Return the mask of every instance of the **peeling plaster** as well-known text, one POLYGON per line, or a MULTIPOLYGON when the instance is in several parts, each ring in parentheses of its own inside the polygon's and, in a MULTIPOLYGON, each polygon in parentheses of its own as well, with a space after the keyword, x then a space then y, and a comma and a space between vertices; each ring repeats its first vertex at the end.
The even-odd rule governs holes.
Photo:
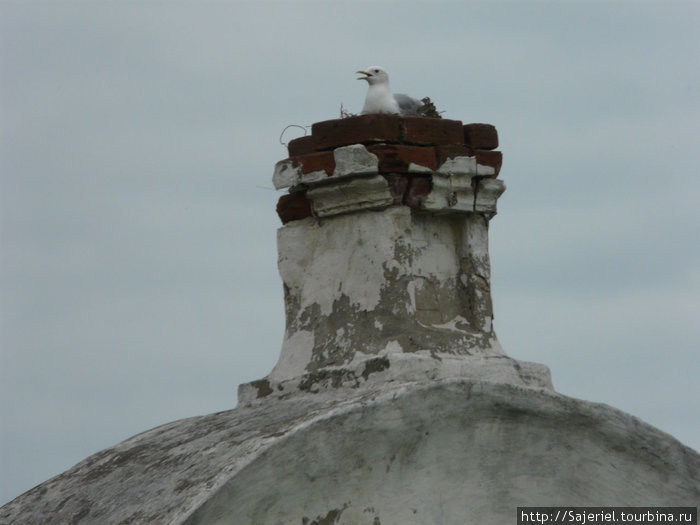
POLYGON ((444 163, 440 165, 436 171, 443 174, 454 174, 477 175, 477 163, 475 157, 459 156, 447 159, 444 163))
POLYGON ((482 216, 432 215, 413 211, 406 207, 392 207, 378 212, 367 212, 331 217, 318 224, 311 221, 296 221, 280 228, 278 236, 280 258, 279 263, 286 293, 287 328, 280 359, 271 376, 278 381, 299 376, 300 369, 309 372, 327 367, 342 366, 352 362, 356 352, 377 356, 392 342, 406 352, 426 350, 436 353, 471 355, 491 351, 493 336, 491 322, 492 310, 488 280, 489 275, 487 222, 482 216), (298 330, 306 334, 301 338, 293 336, 298 330))
POLYGON ((309 184, 327 179, 328 175, 325 170, 319 170, 304 174, 303 171, 300 175, 298 182, 299 183, 309 184))
POLYGON ((404 351, 399 341, 395 340, 391 340, 387 342, 387 343, 383 351, 380 352, 380 354, 385 354, 400 353, 404 351))
POLYGON ((273 174, 273 178, 272 178, 275 189, 281 189, 291 187, 297 185, 300 181, 302 173, 301 165, 294 168, 293 161, 289 159, 285 159, 276 163, 273 174))
POLYGON ((334 177, 340 177, 349 175, 353 176, 378 173, 378 157, 368 151, 361 143, 337 148, 333 152, 335 163, 334 177))
POLYGON ((495 176, 496 172, 494 167, 485 165, 477 164, 476 167, 476 172, 478 176, 495 176))
POLYGON ((408 172, 411 173, 424 173, 431 174, 432 170, 428 167, 424 166, 411 162, 408 166, 408 172))
POLYGON ((289 376, 294 377, 299 376, 303 374, 307 363, 312 360, 312 353, 314 346, 314 331, 299 330, 285 335, 285 342, 295 351, 280 354, 280 358, 268 377, 272 380, 279 381, 289 376))

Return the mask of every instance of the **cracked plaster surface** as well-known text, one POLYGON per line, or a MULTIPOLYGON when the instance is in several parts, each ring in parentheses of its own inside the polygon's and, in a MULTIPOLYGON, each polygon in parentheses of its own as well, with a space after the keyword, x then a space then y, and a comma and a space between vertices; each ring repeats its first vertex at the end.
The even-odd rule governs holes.
POLYGON ((298 373, 300 366, 290 367, 295 355, 307 362, 306 371, 349 363, 358 349, 367 354, 377 354, 393 340, 406 352, 430 349, 434 352, 468 355, 493 352, 492 306, 490 299, 486 220, 478 216, 433 216, 412 212, 408 207, 392 207, 382 211, 336 216, 318 224, 311 219, 292 223, 279 230, 279 267, 284 285, 287 325, 280 362, 271 375, 275 380, 289 379, 298 373), (308 347, 301 349, 313 340, 310 360, 308 347))

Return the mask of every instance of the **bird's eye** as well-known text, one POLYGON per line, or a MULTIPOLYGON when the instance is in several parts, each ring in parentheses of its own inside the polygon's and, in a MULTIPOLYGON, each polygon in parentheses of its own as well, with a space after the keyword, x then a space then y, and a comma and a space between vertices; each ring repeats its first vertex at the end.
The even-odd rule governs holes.
POLYGON ((378 69, 374 69, 373 71, 374 73, 378 73, 380 71, 378 69))

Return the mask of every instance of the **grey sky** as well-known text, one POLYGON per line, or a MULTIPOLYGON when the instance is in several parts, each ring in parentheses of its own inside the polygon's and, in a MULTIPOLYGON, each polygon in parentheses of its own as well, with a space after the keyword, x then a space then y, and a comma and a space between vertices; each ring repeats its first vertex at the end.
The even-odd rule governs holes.
POLYGON ((283 329, 282 289, 276 268, 276 199, 270 180, 274 163, 287 155, 277 139, 285 126, 338 118, 340 107, 359 112, 367 86, 355 80, 354 70, 378 63, 390 71, 393 90, 431 97, 447 118, 497 125, 505 158, 501 177, 508 185, 491 228, 495 326, 505 350, 514 358, 549 364, 558 392, 615 406, 641 418, 695 448, 700 448, 698 366, 700 294, 699 204, 700 130, 700 4, 693 2, 333 2, 1 2, 0 7, 0 127, 1 219, 0 504, 99 450, 163 422, 235 407, 237 384, 266 376, 277 360, 283 329))

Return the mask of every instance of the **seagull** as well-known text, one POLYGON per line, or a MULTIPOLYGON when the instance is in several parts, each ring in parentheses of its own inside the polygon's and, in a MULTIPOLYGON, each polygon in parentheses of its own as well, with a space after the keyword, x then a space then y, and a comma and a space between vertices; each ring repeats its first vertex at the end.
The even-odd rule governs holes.
POLYGON ((429 99, 418 99, 405 94, 392 94, 390 89, 388 73, 381 66, 372 66, 364 70, 359 70, 355 73, 363 75, 357 80, 366 80, 369 84, 364 106, 360 114, 385 113, 408 116, 439 116, 429 99), (431 106, 435 115, 426 113, 426 106, 431 106))

